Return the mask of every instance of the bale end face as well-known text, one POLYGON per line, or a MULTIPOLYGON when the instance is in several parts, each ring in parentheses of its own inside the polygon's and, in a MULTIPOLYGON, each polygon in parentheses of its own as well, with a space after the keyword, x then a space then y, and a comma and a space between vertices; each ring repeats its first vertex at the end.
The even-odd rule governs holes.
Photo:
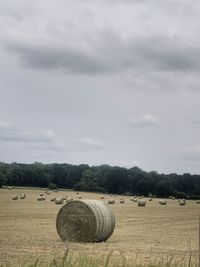
POLYGON ((57 216, 56 225, 57 230, 58 234, 63 241, 88 242, 97 242, 106 241, 112 234, 114 230, 115 226, 115 218, 109 208, 100 201, 94 200, 77 200, 66 204, 61 208, 57 216))

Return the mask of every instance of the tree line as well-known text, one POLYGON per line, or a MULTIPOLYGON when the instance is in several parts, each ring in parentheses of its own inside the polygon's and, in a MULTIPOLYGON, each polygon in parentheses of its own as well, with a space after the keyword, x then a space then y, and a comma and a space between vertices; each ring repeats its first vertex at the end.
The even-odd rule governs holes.
POLYGON ((56 163, 50 164, 35 163, 31 164, 11 163, 11 164, 0 162, 0 188, 2 185, 17 186, 46 187, 52 185, 56 186, 59 188, 65 188, 83 191, 88 191, 108 193, 116 194, 137 195, 141 194, 145 196, 151 195, 155 195, 159 197, 163 197, 174 196, 180 198, 200 198, 200 175, 192 175, 189 173, 180 174, 172 173, 167 175, 165 174, 160 174, 155 171, 147 172, 137 167, 127 168, 122 167, 105 165, 97 166, 90 166, 85 164, 75 165, 65 163, 61 164, 56 163))

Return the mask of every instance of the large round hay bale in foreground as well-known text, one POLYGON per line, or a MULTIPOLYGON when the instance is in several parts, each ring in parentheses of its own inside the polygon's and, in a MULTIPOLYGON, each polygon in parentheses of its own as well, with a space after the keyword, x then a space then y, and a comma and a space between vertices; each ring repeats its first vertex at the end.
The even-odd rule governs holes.
POLYGON ((78 200, 67 203, 60 210, 57 216, 56 225, 57 230, 58 234, 63 241, 91 242, 99 242, 106 241, 112 234, 114 230, 115 226, 115 218, 109 207, 100 201, 96 200, 78 200))

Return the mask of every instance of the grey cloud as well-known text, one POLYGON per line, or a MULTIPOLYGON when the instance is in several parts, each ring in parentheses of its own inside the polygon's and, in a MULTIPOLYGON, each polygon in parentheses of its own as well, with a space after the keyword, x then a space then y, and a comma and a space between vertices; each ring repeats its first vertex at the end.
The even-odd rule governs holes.
POLYGON ((30 130, 24 129, 12 124, 4 122, 0 122, 0 141, 15 142, 22 142, 26 143, 41 142, 48 143, 52 142, 54 133, 53 132, 52 130, 30 130))
POLYGON ((19 57, 22 66, 37 69, 52 70, 65 69, 73 73, 82 73, 80 74, 89 73, 100 73, 105 71, 109 68, 101 59, 98 54, 87 51, 83 49, 76 49, 71 46, 60 44, 48 44, 44 43, 40 44, 39 42, 34 44, 27 44, 20 42, 15 42, 11 43, 7 42, 5 45, 8 50, 16 52, 19 57))
POLYGON ((198 59, 200 55, 200 45, 189 45, 185 41, 175 37, 157 36, 134 38, 124 40, 112 32, 105 32, 100 34, 98 38, 94 41, 87 41, 87 49, 80 46, 73 47, 73 43, 70 45, 64 42, 43 41, 35 39, 35 43, 31 43, 27 40, 9 40, 4 43, 6 49, 15 52, 18 56, 22 65, 31 68, 48 70, 46 69, 65 69, 73 73, 80 73, 82 74, 114 72, 130 70, 137 71, 178 71, 183 72, 200 69, 200 63, 198 59))
POLYGON ((127 122, 136 127, 156 127, 160 125, 160 120, 156 117, 152 115, 148 114, 145 115, 139 118, 135 119, 130 118, 126 119, 126 123, 127 122))

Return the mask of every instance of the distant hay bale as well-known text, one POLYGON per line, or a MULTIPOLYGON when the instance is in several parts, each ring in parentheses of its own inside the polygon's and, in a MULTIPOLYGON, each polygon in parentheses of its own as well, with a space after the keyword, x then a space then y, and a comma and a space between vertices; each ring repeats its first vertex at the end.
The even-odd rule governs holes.
POLYGON ((166 205, 167 204, 167 200, 159 200, 159 204, 162 205, 166 205))
POLYGON ((146 200, 144 199, 139 199, 138 202, 138 206, 144 207, 145 205, 146 207, 146 200))
POLYGON ((10 186, 7 187, 8 190, 12 190, 12 187, 10 186))
POLYGON ((76 192, 76 194, 79 194, 79 192, 76 192))
POLYGON ((175 200, 175 197, 172 197, 172 200, 175 200))
POLYGON ((37 199, 37 201, 42 201, 42 196, 38 196, 37 199))
POLYGON ((109 199, 108 202, 108 204, 115 204, 115 200, 113 199, 109 199))
POLYGON ((41 200, 44 201, 47 199, 43 196, 41 196, 41 200))
POLYGON ((73 200, 73 198, 69 198, 69 196, 66 200, 66 203, 74 201, 73 200))
POLYGON ((113 196, 118 197, 118 195, 116 194, 113 196))
POLYGON ((200 204, 200 200, 197 200, 196 203, 199 204, 200 204))
POLYGON ((56 198, 55 200, 55 204, 63 204, 64 203, 64 199, 62 198, 56 198))
POLYGON ((122 199, 119 200, 121 201, 118 201, 122 204, 126 202, 125 201, 122 197, 122 199))
POLYGON ((44 193, 41 193, 38 195, 43 196, 44 196, 44 193))
POLYGON ((99 242, 106 241, 112 234, 115 228, 115 218, 113 214, 107 205, 105 205, 102 201, 94 200, 78 200, 65 204, 60 210, 57 216, 56 227, 58 234, 63 241, 86 242, 99 242))
POLYGON ((12 200, 18 200, 18 195, 13 195, 12 198, 12 200))
POLYGON ((63 198, 62 196, 63 200, 64 200, 68 199, 67 198, 65 195, 63 198))
POLYGON ((106 197, 102 196, 101 195, 101 199, 104 199, 106 197))
POLYGON ((50 191, 46 191, 46 194, 49 195, 50 195, 50 191))
POLYGON ((147 199, 150 201, 152 201, 152 198, 147 199))
POLYGON ((20 193, 20 199, 25 199, 26 197, 27 196, 23 193, 20 193))
POLYGON ((180 200, 179 203, 180 206, 185 206, 186 204, 186 200, 182 199, 184 200, 180 200))
POLYGON ((132 197, 131 196, 130 201, 133 201, 135 199, 132 197))
POLYGON ((56 197, 52 197, 51 196, 50 201, 54 202, 56 199, 56 197))
POLYGON ((133 202, 137 202, 138 201, 136 197, 135 199, 134 197, 133 202))
POLYGON ((56 189, 54 189, 53 192, 57 193, 59 191, 56 189))
POLYGON ((82 199, 82 196, 78 196, 78 199, 82 199))

